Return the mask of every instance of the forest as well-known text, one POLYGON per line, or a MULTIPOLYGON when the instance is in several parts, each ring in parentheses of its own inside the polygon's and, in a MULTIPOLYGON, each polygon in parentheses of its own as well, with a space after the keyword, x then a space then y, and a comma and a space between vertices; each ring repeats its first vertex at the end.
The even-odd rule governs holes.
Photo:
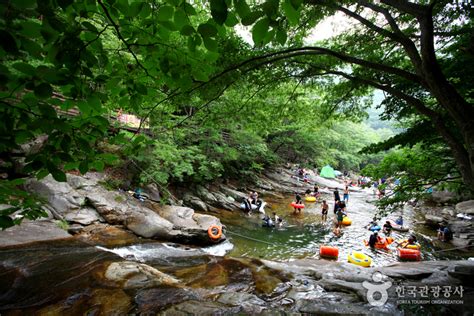
POLYGON ((22 219, 13 219, 10 215, 19 211, 25 218, 34 219, 44 215, 40 200, 24 191, 22 185, 28 177, 43 178, 50 174, 58 181, 65 181, 68 173, 130 168, 134 174, 132 186, 155 183, 162 187, 192 183, 206 183, 227 178, 253 181, 265 169, 292 162, 308 168, 321 168, 328 163, 337 169, 376 178, 391 177, 401 179, 400 192, 386 203, 405 201, 425 193, 427 188, 446 189, 473 195, 474 187, 474 114, 473 101, 474 37, 472 9, 465 2, 382 0, 378 1, 286 0, 247 1, 233 0, 188 1, 184 0, 143 1, 127 0, 25 0, 3 2, 1 7, 0 54, 2 61, 0 68, 0 204, 9 206, 0 211, 0 227, 5 228, 19 223, 22 219), (309 40, 320 31, 320 23, 334 16, 342 17, 348 26, 343 32, 318 41, 309 40), (141 120, 134 126, 125 125, 118 118, 122 113, 137 116, 141 120), (373 104, 373 94, 384 95, 380 104, 373 104))

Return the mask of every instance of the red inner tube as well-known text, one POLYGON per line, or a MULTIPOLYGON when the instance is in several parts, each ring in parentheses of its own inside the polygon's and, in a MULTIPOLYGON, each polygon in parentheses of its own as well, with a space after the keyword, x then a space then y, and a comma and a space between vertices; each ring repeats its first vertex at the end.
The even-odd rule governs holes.
POLYGON ((333 258, 338 258, 338 254, 339 254, 338 248, 329 246, 321 246, 320 249, 320 257, 333 258))
POLYGON ((293 202, 289 205, 295 208, 301 209, 305 208, 305 205, 303 204, 296 204, 296 202, 293 202))

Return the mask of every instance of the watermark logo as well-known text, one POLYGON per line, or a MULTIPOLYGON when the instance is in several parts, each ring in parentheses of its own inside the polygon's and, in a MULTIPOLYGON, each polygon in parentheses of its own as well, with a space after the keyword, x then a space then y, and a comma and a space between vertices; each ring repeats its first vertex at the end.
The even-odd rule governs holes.
POLYGON ((372 279, 375 283, 375 284, 365 280, 362 284, 363 287, 367 289, 367 299, 370 305, 375 306, 383 306, 387 302, 388 298, 388 294, 387 290, 392 286, 392 281, 382 282, 383 278, 383 274, 377 271, 372 275, 372 279))

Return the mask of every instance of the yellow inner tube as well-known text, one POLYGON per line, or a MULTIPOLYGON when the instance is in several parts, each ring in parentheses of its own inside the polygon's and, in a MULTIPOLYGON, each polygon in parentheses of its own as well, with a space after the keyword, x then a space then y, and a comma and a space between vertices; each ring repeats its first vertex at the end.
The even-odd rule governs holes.
POLYGON ((421 245, 417 243, 413 244, 408 244, 408 240, 406 238, 405 240, 401 240, 397 241, 401 248, 412 249, 418 250, 421 249, 421 245))
POLYGON ((342 225, 344 225, 348 226, 352 224, 352 220, 350 219, 346 216, 344 218, 343 216, 342 225))
POLYGON ((372 259, 368 256, 360 252, 352 251, 348 256, 348 262, 357 265, 364 267, 368 267, 371 265, 372 261, 372 259))
POLYGON ((310 202, 314 202, 316 201, 316 197, 312 196, 307 196, 309 197, 305 197, 305 201, 310 202))

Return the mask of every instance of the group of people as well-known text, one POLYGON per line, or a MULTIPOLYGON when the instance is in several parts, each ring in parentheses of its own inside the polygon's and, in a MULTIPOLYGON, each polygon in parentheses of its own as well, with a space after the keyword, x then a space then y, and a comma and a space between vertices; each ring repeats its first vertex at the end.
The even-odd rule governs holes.
POLYGON ((264 227, 282 227, 283 225, 283 219, 280 217, 274 212, 272 213, 273 217, 274 218, 272 218, 267 215, 262 219, 265 222, 261 225, 264 227))

